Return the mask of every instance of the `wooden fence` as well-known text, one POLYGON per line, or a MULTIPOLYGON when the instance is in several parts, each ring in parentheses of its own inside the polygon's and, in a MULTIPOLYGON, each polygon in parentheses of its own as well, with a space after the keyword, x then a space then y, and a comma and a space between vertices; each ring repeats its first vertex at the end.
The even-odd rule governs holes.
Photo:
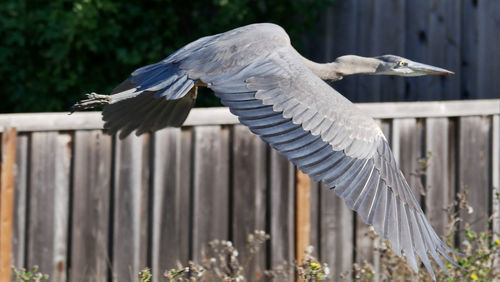
MULTIPOLYGON (((240 257, 249 256, 244 250, 248 233, 259 228, 271 234, 271 239, 249 268, 251 278, 262 277, 262 271, 294 260, 296 235, 296 192, 296 169, 244 127, 225 108, 193 109, 184 128, 162 130, 154 134, 138 137, 132 136, 122 140, 103 134, 99 113, 79 113, 69 116, 65 113, 15 114, 0 115, 0 126, 17 128, 15 176, 14 222, 12 232, 12 264, 18 267, 37 265, 55 281, 134 281, 137 273, 144 266, 152 267, 156 282, 165 269, 176 267, 177 260, 184 264, 190 259, 201 261, 201 249, 212 239, 230 239, 240 251, 240 257)), ((438 233, 443 234, 448 219, 442 210, 451 204, 457 191, 469 190, 468 199, 474 210, 473 214, 464 216, 474 229, 500 231, 499 216, 494 216, 491 225, 487 219, 500 208, 492 201, 500 180, 500 100, 401 103, 357 104, 379 121, 409 182, 426 196, 420 196, 421 202, 438 233), (414 175, 419 168, 418 160, 427 156, 429 151, 433 154, 422 174, 414 175)), ((352 263, 365 260, 378 263, 371 241, 366 235, 368 228, 334 194, 315 182, 310 187, 310 241, 321 261, 328 263, 335 277, 352 268, 352 263)))

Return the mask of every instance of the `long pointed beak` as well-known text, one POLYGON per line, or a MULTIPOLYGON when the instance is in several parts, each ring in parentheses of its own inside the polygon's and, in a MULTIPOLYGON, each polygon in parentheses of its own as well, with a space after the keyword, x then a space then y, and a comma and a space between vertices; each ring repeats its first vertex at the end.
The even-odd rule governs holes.
POLYGON ((412 69, 413 70, 417 73, 419 73, 427 75, 450 75, 455 73, 445 69, 424 64, 415 62, 412 62, 408 64, 408 68, 412 69))

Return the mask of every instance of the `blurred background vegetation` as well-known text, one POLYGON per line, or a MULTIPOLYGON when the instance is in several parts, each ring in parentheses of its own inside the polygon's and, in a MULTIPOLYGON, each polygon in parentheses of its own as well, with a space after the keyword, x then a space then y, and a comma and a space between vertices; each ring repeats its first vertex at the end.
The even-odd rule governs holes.
MULTIPOLYGON (((0 112, 65 111, 85 93, 92 91, 106 93, 123 80, 136 68, 162 59, 180 47, 200 37, 221 32, 246 24, 258 22, 273 22, 281 25, 288 31, 297 49, 302 49, 300 38, 303 34, 312 32, 320 11, 332 4, 329 0, 310 1, 264 0, 255 1, 245 0, 214 0, 172 1, 167 0, 145 1, 92 0, 75 1, 59 0, 47 1, 5 0, 0 3, 0 98, 0 112)), ((211 96, 198 102, 198 106, 209 106, 219 103, 211 96)))

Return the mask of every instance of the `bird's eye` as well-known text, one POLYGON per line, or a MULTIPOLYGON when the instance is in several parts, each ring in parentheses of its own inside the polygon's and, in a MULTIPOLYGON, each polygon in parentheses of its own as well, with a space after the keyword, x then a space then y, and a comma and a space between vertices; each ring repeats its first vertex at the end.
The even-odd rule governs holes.
POLYGON ((401 67, 409 65, 405 62, 401 61, 400 61, 397 63, 397 67, 401 67))

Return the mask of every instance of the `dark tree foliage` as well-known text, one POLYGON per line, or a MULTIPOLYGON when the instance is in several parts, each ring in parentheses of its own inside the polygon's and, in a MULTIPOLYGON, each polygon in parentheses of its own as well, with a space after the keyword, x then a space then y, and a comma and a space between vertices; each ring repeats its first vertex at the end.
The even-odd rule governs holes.
MULTIPOLYGON (((65 111, 85 93, 92 91, 106 93, 123 80, 136 68, 162 59, 180 47, 200 37, 221 32, 246 24, 258 22, 272 22, 282 25, 289 33, 293 41, 300 44, 300 37, 310 30, 318 20, 319 12, 329 5, 329 0, 271 0, 267 1, 237 0, 220 0, 172 1, 166 0, 144 1, 94 0, 68 1, 62 0, 43 1, 28 0, 5 0, 0 2, 0 112, 65 111)), ((199 104, 206 106, 216 103, 214 99, 204 99, 199 104)))

